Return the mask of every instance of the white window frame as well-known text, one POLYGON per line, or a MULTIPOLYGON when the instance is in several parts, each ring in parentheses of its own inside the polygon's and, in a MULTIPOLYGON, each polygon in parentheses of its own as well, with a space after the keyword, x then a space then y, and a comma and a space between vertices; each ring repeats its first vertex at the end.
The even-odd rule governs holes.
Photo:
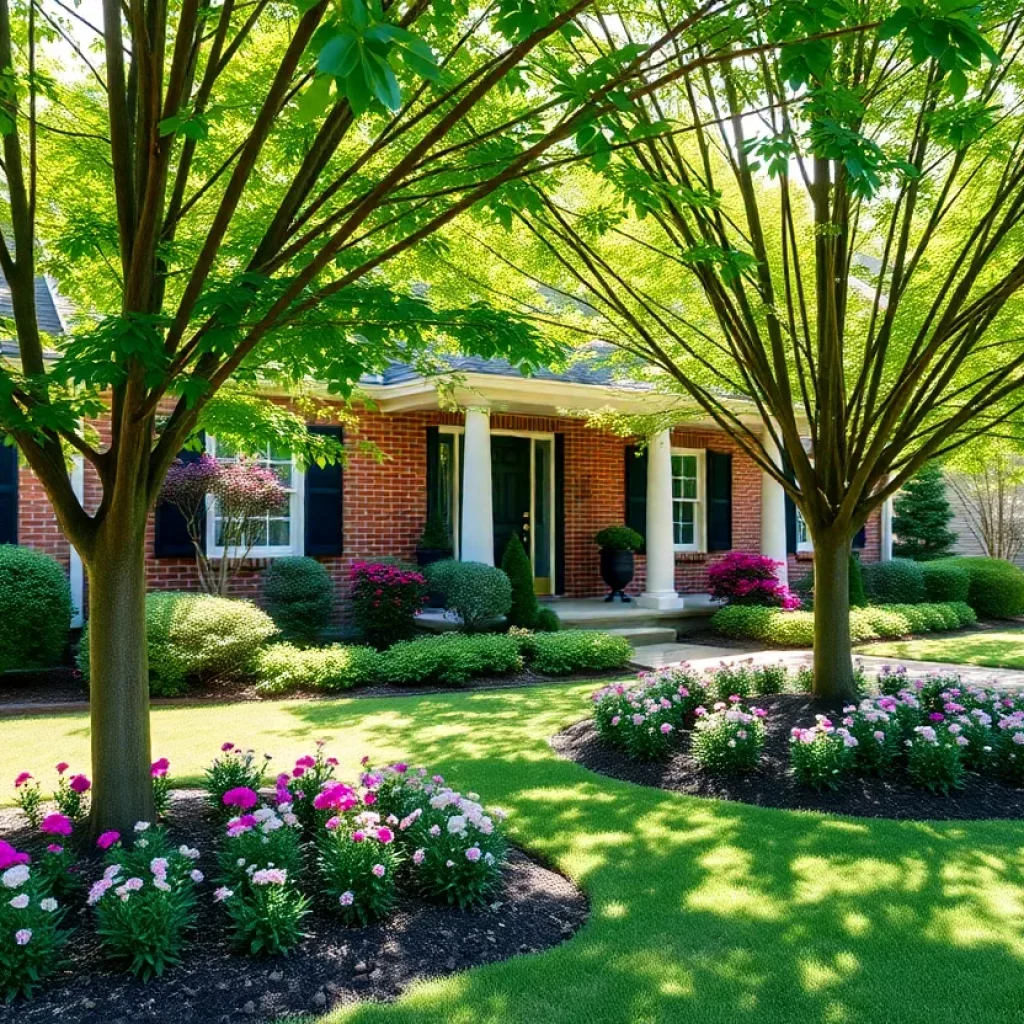
POLYGON ((464 428, 460 426, 443 424, 438 427, 439 433, 454 436, 453 451, 453 473, 452 548, 454 560, 460 560, 461 506, 461 446, 459 438, 464 434, 464 428))
MULTIPOLYGON (((706 551, 706 453, 706 449, 678 448, 672 447, 670 456, 695 456, 697 472, 697 498, 692 501, 695 507, 694 522, 694 542, 690 544, 673 544, 674 551, 688 553, 702 553, 706 551)), ((672 508, 673 540, 675 532, 675 523, 674 512, 676 499, 672 497, 672 508)), ((672 475, 673 484, 675 479, 674 468, 672 475)))
POLYGON ((796 553, 803 553, 813 552, 813 542, 803 516, 798 506, 794 503, 796 531, 796 553))
MULTIPOLYGON (((304 554, 304 485, 305 473, 299 467, 293 453, 292 458, 292 486, 289 496, 290 543, 286 545, 261 545, 252 547, 247 555, 251 559, 270 559, 304 554)), ((225 558, 224 547, 215 543, 215 499, 208 494, 206 512, 206 549, 209 558, 225 558)), ((212 435, 206 435, 206 451, 212 458, 217 458, 216 438, 212 435)), ((227 554, 234 559, 243 553, 232 548, 227 554)))

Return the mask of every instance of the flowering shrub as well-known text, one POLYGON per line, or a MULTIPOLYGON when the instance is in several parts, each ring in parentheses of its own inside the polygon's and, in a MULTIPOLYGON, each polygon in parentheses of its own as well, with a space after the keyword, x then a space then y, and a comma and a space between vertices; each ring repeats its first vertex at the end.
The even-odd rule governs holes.
POLYGON ((200 852, 186 847, 172 849, 161 828, 141 822, 136 824, 134 845, 129 851, 116 838, 108 844, 104 874, 92 884, 87 901, 95 910, 98 935, 105 954, 143 980, 163 973, 166 968, 180 962, 187 935, 195 923, 195 885, 204 880, 194 863, 200 852))
POLYGON ((150 774, 152 779, 154 806, 158 818, 165 818, 170 807, 170 797, 169 762, 167 758, 161 758, 151 764, 150 774))
POLYGON ((277 777, 276 801, 279 806, 290 804, 307 837, 312 837, 318 827, 324 823, 338 807, 340 802, 357 799, 350 788, 334 782, 335 769, 338 763, 336 758, 327 756, 324 749, 324 740, 316 741, 315 754, 307 754, 298 758, 290 774, 283 773, 277 777))
POLYGON ((28 771, 22 771, 15 779, 14 783, 18 803, 21 810, 33 828, 38 828, 42 819, 42 802, 40 785, 28 771))
POLYGON ((817 790, 838 788, 853 766, 858 740, 845 726, 836 727, 825 715, 818 715, 814 726, 807 728, 795 728, 791 730, 790 741, 791 764, 795 775, 801 783, 817 790))
POLYGON ((788 674, 785 664, 755 665, 750 659, 729 664, 723 661, 718 667, 708 671, 707 676, 710 691, 716 699, 725 700, 734 694, 744 698, 756 694, 776 694, 783 690, 788 674))
POLYGON ((862 774, 882 776, 889 773, 902 753, 904 731, 898 717, 893 711, 890 698, 884 697, 878 700, 865 699, 858 705, 844 708, 842 726, 856 741, 853 751, 856 770, 862 774))
POLYGON ((354 619, 369 644, 379 649, 384 649, 401 640, 407 639, 415 632, 415 617, 425 604, 427 597, 427 585, 425 577, 420 572, 391 563, 375 563, 359 561, 352 564, 350 571, 351 596, 354 619))
POLYGON ((946 724, 940 720, 944 717, 939 713, 933 713, 934 721, 930 724, 916 726, 913 730, 913 737, 906 740, 908 773, 915 783, 934 792, 946 795, 953 789, 962 789, 965 784, 963 763, 961 749, 967 742, 956 723, 946 724))
POLYGON ((59 812, 75 822, 82 822, 88 813, 88 799, 85 795, 91 788, 91 782, 84 774, 78 773, 69 777, 65 774, 68 767, 67 763, 61 762, 56 767, 58 774, 58 782, 55 794, 55 799, 59 812))
POLYGON ((9 1003, 19 996, 31 997, 34 991, 46 978, 61 967, 60 952, 67 936, 60 926, 65 912, 36 871, 29 867, 27 855, 19 853, 5 843, 0 843, 0 976, 0 998, 9 1003))
POLYGON ((708 568, 708 579, 711 596, 734 605, 754 605, 795 609, 801 606, 800 599, 790 591, 778 578, 778 570, 781 564, 767 557, 735 551, 731 551, 719 561, 708 568))
POLYGON ((765 741, 764 719, 767 712, 759 708, 743 709, 738 696, 734 695, 726 702, 716 702, 710 715, 702 706, 694 710, 697 719, 692 744, 693 755, 699 764, 710 771, 721 774, 733 774, 749 771, 757 767, 765 741))
POLYGON ((245 789, 258 793, 264 782, 270 755, 257 756, 252 749, 244 750, 230 742, 225 742, 221 748, 222 753, 205 772, 204 787, 209 803, 220 813, 231 817, 238 805, 225 801, 225 797, 230 791, 245 789))
POLYGON ((327 900, 327 906, 349 924, 365 924, 386 915, 395 904, 397 875, 400 859, 392 828, 380 825, 380 815, 373 811, 363 811, 353 816, 335 816, 327 821, 318 846, 319 858, 320 888, 327 900))
POLYGON ((645 760, 658 760, 667 757, 672 748, 676 732, 689 722, 698 706, 705 701, 707 694, 702 680, 684 666, 639 675, 634 685, 618 683, 600 689, 592 695, 595 706, 595 725, 602 740, 627 752, 630 756, 645 760))
POLYGON ((280 868, 293 878, 300 877, 302 866, 301 836, 298 819, 287 804, 281 804, 278 810, 268 807, 260 807, 240 814, 230 819, 225 826, 225 833, 218 852, 218 882, 226 888, 241 891, 254 872, 269 865, 280 868))
POLYGON ((507 845, 500 826, 506 815, 498 808, 487 814, 475 793, 462 794, 447 786, 442 775, 429 775, 423 767, 413 773, 403 764, 396 764, 379 773, 367 773, 363 779, 376 790, 382 813, 389 812, 386 821, 395 821, 395 833, 401 850, 408 861, 412 884, 425 896, 464 908, 484 904, 500 884, 501 869, 507 856, 507 845))
POLYGON ((1018 786, 1024 785, 1024 710, 1016 710, 999 718, 996 724, 994 747, 995 766, 999 775, 1012 784, 1018 786))
POLYGON ((254 870, 240 890, 231 890, 221 886, 216 892, 214 898, 225 905, 232 922, 235 944, 251 955, 265 955, 288 954, 305 936, 300 924, 310 911, 310 900, 298 890, 288 872, 281 868, 269 868, 254 870))

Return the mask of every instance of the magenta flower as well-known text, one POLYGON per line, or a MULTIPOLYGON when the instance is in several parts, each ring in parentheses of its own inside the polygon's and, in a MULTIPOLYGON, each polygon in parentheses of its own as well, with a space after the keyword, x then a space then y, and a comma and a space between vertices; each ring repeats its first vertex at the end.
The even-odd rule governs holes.
POLYGON ((169 768, 169 760, 165 757, 157 760, 151 766, 151 777, 156 778, 161 778, 167 775, 169 768))
POLYGON ((120 840, 120 833, 114 830, 110 830, 103 833, 97 838, 96 843, 97 847, 102 850, 107 850, 120 840))
POLYGON ((258 794, 250 788, 246 787, 236 787, 226 792, 223 796, 222 801, 225 806, 235 806, 243 810, 248 810, 257 804, 259 799, 258 794))
POLYGON ((62 854, 64 851, 64 847, 60 845, 56 844, 49 844, 46 848, 47 852, 53 854, 62 854))
POLYGON ((15 778, 14 785, 18 789, 27 782, 31 780, 33 777, 29 772, 23 771, 15 778))
POLYGON ((330 809, 344 812, 355 806, 358 801, 354 790, 350 787, 343 783, 331 783, 313 798, 313 805, 315 809, 320 810, 330 809))
POLYGON ((79 794, 87 792, 91 787, 91 781, 83 774, 77 774, 72 776, 69 784, 72 791, 79 794))
POLYGON ((394 838, 394 833, 390 828, 384 827, 377 828, 376 836, 379 841, 384 844, 388 844, 392 842, 394 838))
POLYGON ((0 839, 0 871, 4 871, 9 868, 18 865, 27 865, 31 862, 31 858, 27 853, 19 852, 9 843, 0 839))
POLYGON ((221 751, 227 753, 234 749, 235 745, 230 742, 226 742, 221 745, 221 751))
POLYGON ((372 805, 377 802, 377 797, 375 793, 371 792, 368 792, 364 795, 363 800, 364 804, 368 806, 372 805))
POLYGON ((296 766, 308 769, 315 767, 316 762, 314 757, 311 755, 305 755, 296 760, 296 766))
POLYGON ((58 774, 63 774, 69 767, 68 763, 64 762, 59 762, 55 767, 58 774))
POLYGON ((45 817, 40 824, 40 830, 45 833, 57 835, 70 836, 73 831, 73 825, 71 819, 64 815, 59 813, 53 813, 45 817))

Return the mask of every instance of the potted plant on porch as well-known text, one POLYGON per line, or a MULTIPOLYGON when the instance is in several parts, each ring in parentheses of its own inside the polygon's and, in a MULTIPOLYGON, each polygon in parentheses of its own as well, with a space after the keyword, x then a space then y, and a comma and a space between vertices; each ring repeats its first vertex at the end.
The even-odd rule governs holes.
POLYGON ((416 562, 421 568, 433 563, 451 558, 453 550, 450 536, 441 517, 436 514, 430 514, 427 519, 424 529, 417 544, 416 553, 416 562))
POLYGON ((624 525, 613 525, 603 529, 596 534, 594 539, 600 548, 600 569, 602 578, 611 591, 604 600, 611 603, 618 595, 623 602, 629 602, 630 598, 624 594, 625 587, 632 581, 635 570, 635 553, 643 547, 643 537, 636 531, 624 525))

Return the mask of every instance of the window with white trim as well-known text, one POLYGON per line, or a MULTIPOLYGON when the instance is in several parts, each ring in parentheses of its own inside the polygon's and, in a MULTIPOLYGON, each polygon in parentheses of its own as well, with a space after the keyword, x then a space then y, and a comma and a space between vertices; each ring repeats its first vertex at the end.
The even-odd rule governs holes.
POLYGON ((795 513, 796 535, 796 548, 798 552, 808 552, 813 551, 813 543, 805 520, 799 508, 795 507, 795 513))
POLYGON ((703 450, 673 449, 671 457, 672 470, 673 538, 675 551, 703 551, 703 515, 705 467, 705 454, 703 450))
MULTIPOLYGON (((302 503, 304 474, 298 467, 293 455, 276 449, 269 444, 255 456, 255 462, 275 474, 288 495, 288 504, 273 513, 259 517, 262 522, 249 524, 255 531, 256 540, 248 555, 252 558, 268 558, 303 554, 303 530, 302 503)), ((207 550, 213 558, 223 556, 223 519, 218 513, 218 501, 209 495, 207 509, 207 550)), ((212 436, 207 436, 207 452, 221 463, 238 462, 238 453, 212 436)), ((241 552, 231 551, 232 558, 241 552)))

